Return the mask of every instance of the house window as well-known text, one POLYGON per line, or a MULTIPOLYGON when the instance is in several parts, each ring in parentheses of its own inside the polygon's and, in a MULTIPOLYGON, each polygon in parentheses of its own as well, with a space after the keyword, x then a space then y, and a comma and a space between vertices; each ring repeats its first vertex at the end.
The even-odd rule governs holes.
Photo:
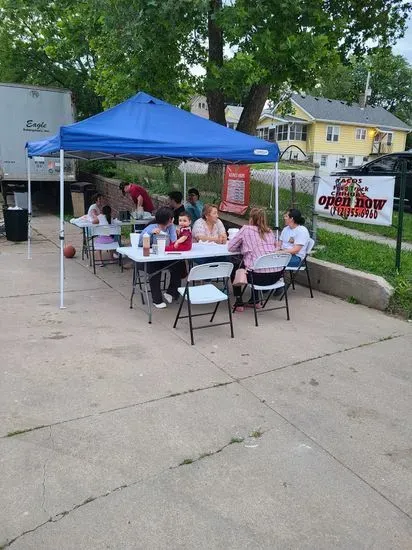
POLYGON ((276 139, 276 130, 274 128, 269 130, 269 141, 275 141, 276 139))
POLYGON ((269 136, 269 128, 265 127, 267 128, 264 128, 264 131, 263 136, 265 140, 267 140, 269 136))
POLYGON ((326 155, 321 155, 320 165, 324 167, 327 166, 327 162, 328 156, 326 155))
POLYGON ((332 142, 337 142, 339 141, 340 127, 338 126, 328 126, 327 129, 326 136, 326 140, 332 142))
POLYGON ((364 128, 356 128, 356 140, 362 140, 362 141, 366 140, 366 129, 364 128))
POLYGON ((354 157, 350 156, 349 158, 348 156, 348 167, 352 167, 354 164, 354 157))
POLYGON ((292 140, 297 140, 306 141, 307 134, 307 130, 305 125, 300 124, 292 124, 290 127, 290 135, 289 139, 292 140))
POLYGON ((277 128, 277 141, 281 141, 289 139, 288 138, 288 125, 286 124, 282 125, 279 125, 277 128))
POLYGON ((393 141, 393 134, 392 132, 388 132, 387 135, 387 145, 392 145, 393 141))

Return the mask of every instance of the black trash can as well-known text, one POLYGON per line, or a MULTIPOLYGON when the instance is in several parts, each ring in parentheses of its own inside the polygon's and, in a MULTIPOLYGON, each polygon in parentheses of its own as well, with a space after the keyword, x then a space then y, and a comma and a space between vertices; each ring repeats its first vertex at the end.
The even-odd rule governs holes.
POLYGON ((27 241, 28 237, 28 210, 22 209, 17 210, 4 208, 3 212, 4 216, 5 228, 6 236, 7 240, 16 242, 27 241))
POLYGON ((73 208, 73 214, 76 218, 81 216, 87 213, 89 207, 92 203, 91 200, 92 196, 96 193, 96 189, 95 185, 88 182, 77 182, 70 185, 73 208))

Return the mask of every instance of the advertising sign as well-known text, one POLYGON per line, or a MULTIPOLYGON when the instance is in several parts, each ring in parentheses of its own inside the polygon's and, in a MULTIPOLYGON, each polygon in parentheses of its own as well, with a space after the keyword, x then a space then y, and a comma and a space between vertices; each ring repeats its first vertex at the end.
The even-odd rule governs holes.
POLYGON ((246 166, 228 165, 225 172, 222 199, 219 208, 221 211, 234 213, 242 215, 245 214, 249 205, 250 195, 250 168, 246 166))
POLYGON ((338 176, 320 177, 317 192, 315 206, 315 212, 319 215, 333 219, 344 220, 377 225, 392 225, 393 204, 395 176, 368 176, 364 177, 338 176))

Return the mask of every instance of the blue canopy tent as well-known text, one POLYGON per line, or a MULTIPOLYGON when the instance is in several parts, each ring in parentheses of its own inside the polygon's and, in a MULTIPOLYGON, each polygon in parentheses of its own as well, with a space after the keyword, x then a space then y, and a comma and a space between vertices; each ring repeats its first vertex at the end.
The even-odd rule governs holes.
MULTIPOLYGON (((62 126, 58 134, 46 140, 26 143, 28 158, 39 156, 60 158, 60 219, 61 265, 60 283, 61 297, 61 307, 63 307, 63 294, 64 198, 64 158, 94 160, 98 159, 138 161, 149 163, 157 163, 167 160, 194 161, 218 164, 242 164, 272 162, 277 162, 279 158, 279 149, 277 145, 246 134, 238 132, 192 114, 142 92, 138 92, 135 96, 116 106, 90 118, 67 126, 62 126)), ((278 210, 278 197, 277 170, 275 170, 275 205, 276 217, 278 210)), ((186 197, 186 170, 184 178, 186 197)), ((29 190, 30 194, 30 174, 28 174, 29 190)))

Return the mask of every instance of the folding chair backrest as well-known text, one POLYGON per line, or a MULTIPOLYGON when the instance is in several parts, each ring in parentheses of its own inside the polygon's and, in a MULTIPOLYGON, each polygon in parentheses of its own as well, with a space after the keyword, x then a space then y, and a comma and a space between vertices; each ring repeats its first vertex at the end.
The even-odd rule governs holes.
POLYGON ((310 254, 315 244, 315 243, 314 239, 310 238, 309 238, 307 246, 307 250, 306 253, 307 255, 310 254))
POLYGON ((257 258, 252 268, 253 270, 264 269, 273 269, 277 268, 280 269, 285 267, 289 262, 292 254, 283 254, 272 253, 270 254, 266 254, 257 258))
POLYGON ((121 226, 117 225, 96 225, 91 228, 91 232, 93 237, 96 236, 104 236, 117 235, 121 235, 121 226))
POLYGON ((213 279, 229 277, 234 267, 232 263, 226 262, 215 262, 196 266, 191 269, 187 281, 199 281, 207 279, 213 279))

